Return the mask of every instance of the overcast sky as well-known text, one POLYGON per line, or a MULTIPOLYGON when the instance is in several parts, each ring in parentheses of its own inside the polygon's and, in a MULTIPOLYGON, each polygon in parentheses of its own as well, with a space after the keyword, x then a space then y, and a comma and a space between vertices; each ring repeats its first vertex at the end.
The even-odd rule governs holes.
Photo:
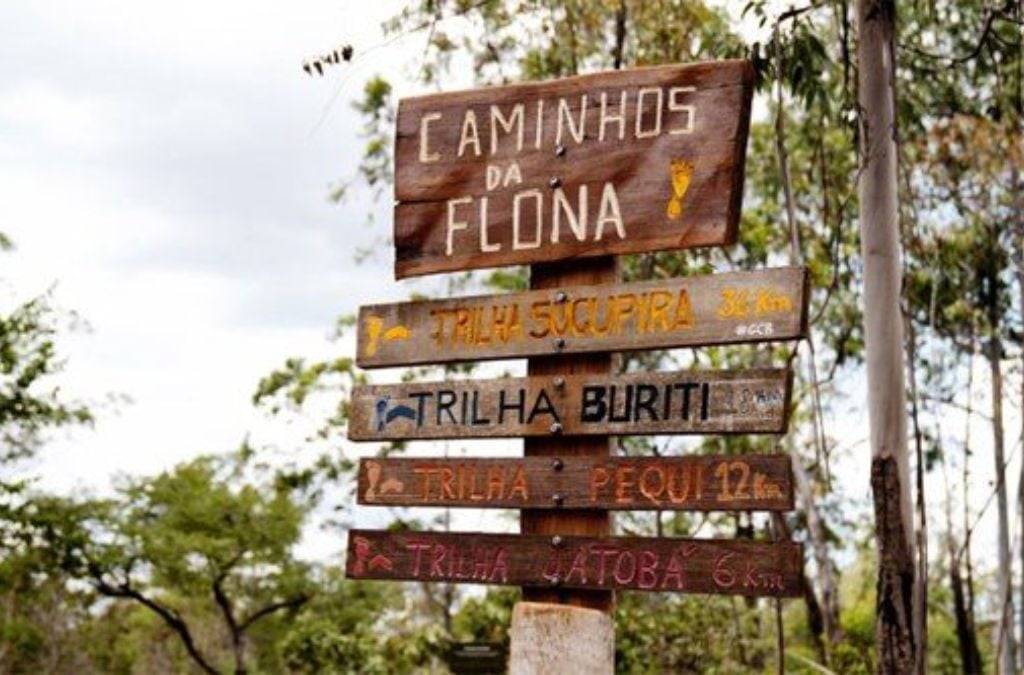
MULTIPOLYGON (((336 317, 364 303, 403 298, 412 287, 393 282, 390 250, 356 266, 353 253, 390 230, 390 210, 359 193, 342 206, 327 201, 329 183, 353 175, 360 148, 359 119, 350 106, 368 76, 380 71, 395 79, 422 50, 421 42, 382 43, 378 24, 400 4, 396 1, 316 0, 307 3, 166 1, 0 2, 0 230, 13 237, 18 250, 0 257, 0 309, 55 285, 58 304, 81 314, 92 328, 61 339, 68 366, 60 381, 70 394, 98 403, 108 394, 126 394, 133 402, 103 409, 95 429, 59 436, 35 464, 46 488, 106 490, 112 474, 153 472, 198 454, 233 450, 249 430, 259 430, 286 444, 302 436, 264 420, 249 401, 259 378, 291 356, 352 355, 352 346, 325 340, 336 317), (364 57, 319 79, 307 77, 300 68, 304 58, 349 42, 364 57)), ((867 426, 861 411, 831 419, 845 447, 857 447, 858 467, 866 467, 867 445, 856 445, 867 426)), ((869 496, 865 470, 846 473, 853 497, 869 496)), ((987 478, 984 461, 975 476, 983 486, 987 478)))
POLYGON ((132 397, 117 415, 103 414, 95 430, 59 440, 42 457, 44 480, 50 487, 103 486, 114 471, 148 472, 199 453, 233 449, 256 421, 249 402, 259 377, 291 356, 327 354, 332 347, 325 339, 335 318, 371 298, 396 297, 388 253, 359 267, 353 264, 354 248, 384 233, 386 210, 378 205, 378 228, 365 226, 373 206, 360 194, 343 206, 328 202, 328 184, 353 173, 359 152, 358 118, 349 105, 374 69, 401 69, 401 49, 386 50, 326 78, 309 78, 300 68, 304 58, 352 41, 360 52, 380 42, 379 23, 396 3, 328 2, 92 2, 0 3, 0 230, 13 237, 18 250, 0 257, 3 303, 35 294, 55 283, 58 304, 81 313, 93 330, 60 341, 68 360, 64 388, 91 401, 111 393, 132 397))

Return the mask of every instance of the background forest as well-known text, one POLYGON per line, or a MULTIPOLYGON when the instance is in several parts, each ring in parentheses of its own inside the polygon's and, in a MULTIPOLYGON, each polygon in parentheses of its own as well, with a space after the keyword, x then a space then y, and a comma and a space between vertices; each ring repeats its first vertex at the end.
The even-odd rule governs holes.
MULTIPOLYGON (((622 267, 625 279, 641 280, 800 263, 812 270, 811 338, 801 343, 623 354, 616 367, 624 371, 790 363, 797 377, 790 433, 782 437, 622 438, 622 454, 786 452, 794 459, 798 511, 774 522, 765 514, 626 513, 615 517, 618 533, 667 536, 767 537, 779 531, 805 543, 806 594, 792 601, 623 593, 615 609, 617 669, 627 673, 775 672, 783 643, 785 673, 875 672, 875 530, 870 498, 862 317, 863 270, 858 233, 858 115, 853 2, 829 0, 796 5, 618 0, 424 0, 409 3, 383 27, 388 39, 371 50, 349 50, 317 69, 329 81, 404 39, 419 45, 404 74, 380 72, 353 103, 363 120, 364 147, 346 149, 330 198, 343 201, 365 188, 386 202, 390 197, 396 99, 423 91, 559 77, 613 68, 748 57, 758 73, 739 243, 735 247, 629 256, 622 267)), ((353 317, 338 317, 335 355, 325 360, 295 355, 271 373, 253 372, 253 403, 279 425, 310 419, 316 429, 303 449, 274 447, 249 437, 231 452, 200 456, 159 474, 121 476, 111 495, 56 494, 39 487, 31 460, 61 427, 95 424, 92 406, 62 394, 60 342, 73 323, 49 294, 1 306, 0 342, 0 671, 16 673, 290 672, 311 673, 443 672, 450 645, 464 641, 504 642, 517 589, 475 589, 433 584, 356 583, 343 579, 343 532, 370 517, 352 505, 356 449, 345 440, 348 391, 369 376, 355 368, 347 337, 353 317), (300 542, 308 531, 339 542, 324 559, 301 555, 300 542)), ((916 535, 926 595, 928 671, 939 673, 1019 672, 1024 665, 1024 414, 1024 11, 1017 1, 908 0, 897 7, 897 96, 904 323, 916 535)), ((525 271, 511 268, 402 286, 406 296, 525 289, 525 271)), ((512 513, 488 519, 458 513, 392 510, 378 524, 399 528, 514 529, 512 513)), ((402 378, 470 378, 472 367, 412 368, 402 378)), ((391 223, 369 222, 385 251, 391 223)), ((419 449, 392 443, 360 452, 401 453, 419 449)), ((2 235, 3 258, 19 255, 2 235)), ((446 444, 443 452, 464 452, 470 444, 446 444)), ((377 300, 358 288, 359 301, 377 300)))

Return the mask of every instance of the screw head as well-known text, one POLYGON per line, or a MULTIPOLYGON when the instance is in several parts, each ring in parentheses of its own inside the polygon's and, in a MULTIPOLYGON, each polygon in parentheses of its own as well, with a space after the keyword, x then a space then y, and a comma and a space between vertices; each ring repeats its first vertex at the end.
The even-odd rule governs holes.
POLYGON ((561 580, 558 576, 554 576, 549 578, 549 583, 550 581, 551 586, 558 586, 561 584, 561 580))
POLYGON ((562 546, 564 542, 563 537, 559 535, 555 535, 551 537, 551 545, 556 548, 562 546))
POLYGON ((560 459, 557 458, 552 460, 551 466, 554 471, 561 471, 564 467, 564 462, 560 459))
POLYGON ((560 290, 555 293, 554 300, 557 303, 565 303, 568 298, 567 292, 560 290))
POLYGON ((565 386, 565 381, 564 377, 560 376, 556 376, 553 380, 553 386, 557 389, 563 389, 565 386))
POLYGON ((564 502, 564 497, 561 493, 556 493, 552 495, 552 499, 553 503, 557 506, 562 506, 564 502))
POLYGON ((565 155, 567 151, 566 145, 561 144, 557 144, 554 149, 555 155, 561 157, 565 155))
POLYGON ((558 434, 562 432, 562 424, 559 422, 553 422, 550 426, 549 431, 553 434, 558 434))
POLYGON ((564 338, 557 338, 553 341, 553 345, 556 350, 561 350, 565 348, 566 342, 564 338))
POLYGON ((549 179, 549 188, 555 189, 561 187, 562 183, 561 178, 557 177, 553 177, 549 179))

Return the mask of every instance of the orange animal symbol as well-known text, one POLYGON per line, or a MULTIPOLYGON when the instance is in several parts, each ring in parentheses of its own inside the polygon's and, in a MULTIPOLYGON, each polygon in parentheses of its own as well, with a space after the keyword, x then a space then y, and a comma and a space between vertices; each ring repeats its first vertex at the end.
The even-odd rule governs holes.
POLYGON ((382 467, 378 462, 372 461, 366 461, 367 471, 368 488, 365 494, 366 501, 372 502, 377 500, 379 486, 379 495, 396 494, 401 494, 404 490, 404 484, 398 479, 392 476, 387 477, 381 482, 382 472, 382 467))
POLYGON ((675 220, 681 217, 683 213, 683 199, 687 191, 690 184, 694 167, 693 163, 682 160, 675 160, 670 163, 670 172, 673 195, 668 202, 666 212, 669 219, 675 220))

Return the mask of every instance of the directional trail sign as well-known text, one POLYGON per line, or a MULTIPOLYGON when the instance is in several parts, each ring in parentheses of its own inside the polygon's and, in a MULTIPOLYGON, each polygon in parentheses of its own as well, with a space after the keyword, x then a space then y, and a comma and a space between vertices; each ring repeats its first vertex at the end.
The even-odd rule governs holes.
POLYGON ((349 438, 353 440, 386 440, 545 436, 554 434, 585 435, 695 434, 700 433, 780 433, 786 430, 791 376, 786 369, 757 370, 652 372, 617 375, 577 375, 505 379, 422 382, 354 387, 350 403, 349 438))
POLYGON ((612 590, 630 590, 788 597, 800 596, 802 588, 802 547, 799 543, 744 540, 631 537, 593 537, 464 533, 391 532, 385 531, 351 530, 345 571, 348 578, 425 581, 612 590))
POLYGON ((360 460, 357 495, 359 504, 397 506, 497 508, 711 511, 717 510, 788 511, 793 509, 793 483, 788 455, 757 455, 661 457, 467 458, 376 458, 360 460))
POLYGON ((792 375, 786 369, 612 373, 612 353, 796 340, 808 333, 809 273, 801 266, 618 284, 616 255, 734 244, 738 234, 754 72, 746 60, 633 69, 400 100, 396 125, 394 237, 396 278, 511 265, 531 265, 528 292, 363 306, 357 320, 357 365, 374 368, 527 358, 527 377, 356 386, 349 403, 351 440, 376 441, 523 437, 523 458, 370 458, 360 461, 357 494, 360 504, 387 506, 519 508, 521 535, 350 530, 345 572, 348 578, 518 585, 527 601, 575 604, 610 612, 616 589, 787 597, 802 594, 802 545, 787 541, 611 537, 611 510, 724 511, 788 511, 794 507, 790 459, 783 455, 611 457, 612 435, 784 433, 788 424, 792 375))
POLYGON ((611 284, 509 294, 365 306, 359 311, 357 362, 363 368, 623 350, 639 350, 799 339, 807 333, 808 281, 805 267, 783 267, 750 272, 736 272, 627 284, 611 284))
POLYGON ((397 120, 394 233, 397 278, 437 272, 562 260, 581 257, 730 244, 735 241, 741 201, 754 69, 745 60, 645 68, 411 98, 400 101, 397 120))

